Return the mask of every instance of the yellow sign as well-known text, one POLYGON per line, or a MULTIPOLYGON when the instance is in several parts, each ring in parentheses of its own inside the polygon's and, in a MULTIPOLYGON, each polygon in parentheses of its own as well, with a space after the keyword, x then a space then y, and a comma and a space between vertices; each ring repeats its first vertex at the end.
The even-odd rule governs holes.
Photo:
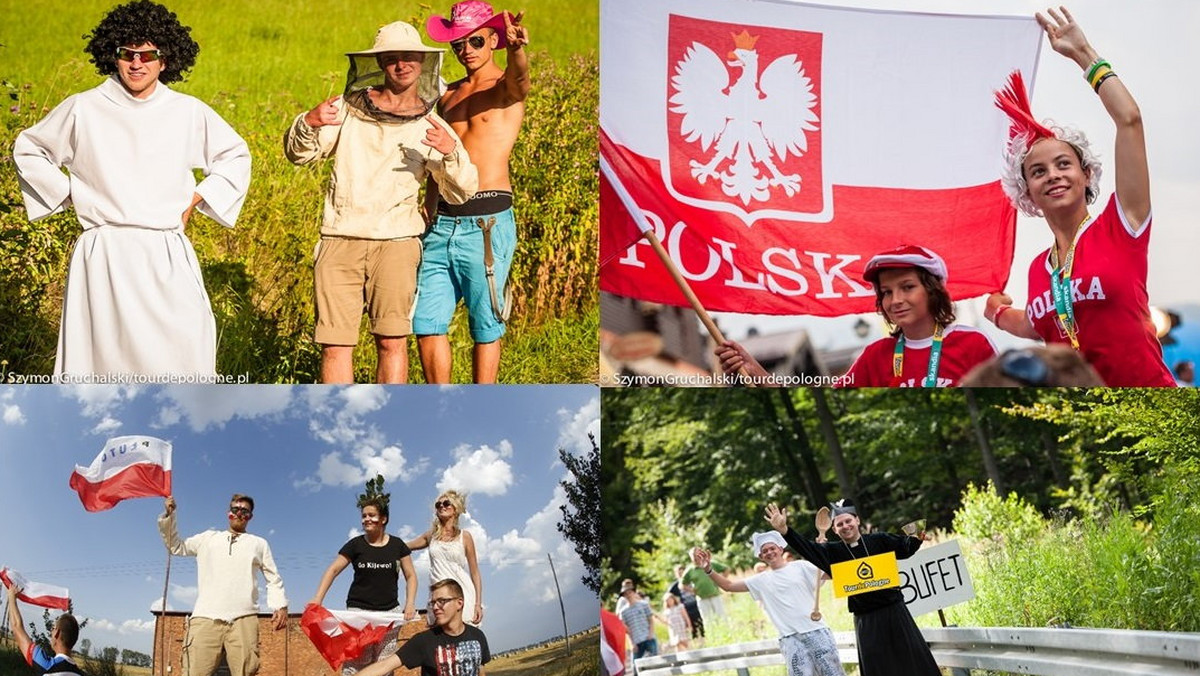
POLYGON ((831 568, 833 575, 833 587, 835 597, 840 598, 882 589, 900 587, 900 578, 897 561, 894 551, 880 554, 833 564, 831 568))

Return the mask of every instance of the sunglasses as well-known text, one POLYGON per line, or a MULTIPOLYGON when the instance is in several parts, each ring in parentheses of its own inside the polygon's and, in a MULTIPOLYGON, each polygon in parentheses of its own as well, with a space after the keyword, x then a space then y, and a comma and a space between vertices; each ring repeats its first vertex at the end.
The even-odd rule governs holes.
POLYGON ((1046 386, 1050 376, 1050 370, 1047 364, 1036 354, 1026 349, 1006 351, 1000 358, 1000 367, 1002 374, 1027 386, 1046 386))
POLYGON ((116 51, 116 57, 120 60, 128 62, 134 61, 135 57, 139 57, 143 63, 158 61, 161 57, 161 53, 159 49, 140 50, 136 50, 123 47, 118 47, 116 51))
POLYGON ((468 44, 475 50, 481 49, 486 43, 485 37, 479 35, 450 42, 451 47, 455 53, 459 53, 463 52, 468 44))
POLYGON ((433 608, 440 609, 444 608, 446 604, 462 597, 444 597, 442 598, 432 598, 429 600, 428 607, 433 608))
POLYGON ((435 508, 443 508, 452 506, 454 504, 448 500, 442 500, 435 503, 435 508))
POLYGON ((238 516, 247 517, 252 515, 252 510, 242 507, 231 507, 229 510, 230 514, 238 516))

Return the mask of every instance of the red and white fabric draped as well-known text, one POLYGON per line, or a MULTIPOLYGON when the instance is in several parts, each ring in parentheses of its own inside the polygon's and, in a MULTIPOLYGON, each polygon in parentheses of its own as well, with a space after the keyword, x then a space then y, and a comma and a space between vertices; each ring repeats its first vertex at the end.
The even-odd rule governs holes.
POLYGON ((875 297, 861 274, 870 255, 907 243, 936 250, 949 264, 949 289, 956 299, 976 296, 1005 287, 1013 256, 1016 214, 1000 188, 1002 155, 1008 136, 1008 119, 993 105, 993 93, 1015 69, 1033 83, 1042 32, 1032 17, 941 15, 825 7, 785 1, 715 0, 606 0, 601 6, 601 289, 618 294, 680 306, 686 302, 640 234, 652 227, 707 309, 757 313, 832 316, 873 310, 875 297))

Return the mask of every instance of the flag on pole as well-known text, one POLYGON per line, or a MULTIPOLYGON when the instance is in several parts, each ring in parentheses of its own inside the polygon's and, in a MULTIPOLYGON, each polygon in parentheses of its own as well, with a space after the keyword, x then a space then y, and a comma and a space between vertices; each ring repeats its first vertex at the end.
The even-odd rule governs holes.
POLYGON ((601 650, 602 661, 607 676, 622 676, 625 672, 624 658, 625 654, 626 630, 622 622, 617 615, 602 607, 601 612, 602 637, 601 650))
POLYGON ((171 495, 171 443, 149 436, 134 435, 110 439, 89 467, 76 466, 69 482, 70 487, 77 492, 85 509, 92 512, 110 509, 122 499, 171 495))
POLYGON ((334 671, 340 670, 343 663, 355 660, 368 647, 384 639, 391 630, 405 623, 404 614, 358 610, 332 611, 316 604, 308 604, 301 617, 301 628, 322 656, 334 671))
POLYGON ((15 584, 23 590, 16 597, 29 604, 47 608, 65 611, 69 608, 69 593, 67 588, 36 582, 31 582, 19 573, 8 568, 0 568, 0 579, 6 588, 10 588, 15 584))
POLYGON ((1004 288, 1012 262, 1016 217, 998 181, 1009 123, 993 104, 993 92, 1016 69, 1033 83, 1042 32, 1032 17, 944 15, 829 7, 779 0, 607 0, 601 4, 601 290, 676 306, 687 302, 640 237, 651 226, 706 308, 738 312, 832 316, 873 310, 875 295, 861 273, 871 255, 906 243, 929 247, 948 261, 951 296, 964 299, 1004 288))

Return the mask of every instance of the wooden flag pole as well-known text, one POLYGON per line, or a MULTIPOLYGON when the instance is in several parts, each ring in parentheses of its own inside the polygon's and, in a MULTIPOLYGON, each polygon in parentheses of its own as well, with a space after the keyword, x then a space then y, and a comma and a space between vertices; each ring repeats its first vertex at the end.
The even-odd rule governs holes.
MULTIPOLYGON (((652 228, 643 232, 643 236, 647 239, 677 286, 683 294, 715 342, 719 345, 723 345, 726 341, 724 336, 698 298, 671 258, 652 228)), ((745 368, 741 367, 738 371, 738 375, 743 376, 743 383, 750 387, 756 387, 745 368)))

